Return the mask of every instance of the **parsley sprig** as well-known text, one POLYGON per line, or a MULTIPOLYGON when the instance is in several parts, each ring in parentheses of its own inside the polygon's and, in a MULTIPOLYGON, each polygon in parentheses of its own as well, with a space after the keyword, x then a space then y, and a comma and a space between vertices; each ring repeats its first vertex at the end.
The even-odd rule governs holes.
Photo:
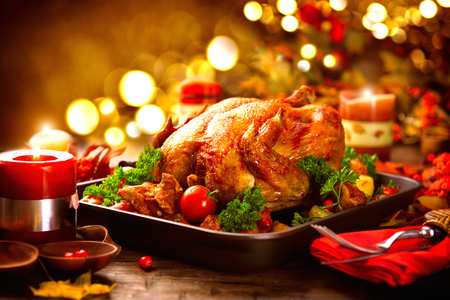
POLYGON ((240 200, 242 194, 240 194, 232 201, 228 203, 226 209, 222 210, 219 216, 219 223, 221 226, 223 231, 230 232, 238 232, 255 229, 257 224, 254 224, 262 218, 258 213, 262 211, 267 200, 263 197, 259 187, 252 188, 248 188, 244 191, 242 200, 240 200))
POLYGON ((354 185, 359 177, 359 175, 352 170, 345 168, 340 169, 342 170, 337 171, 331 176, 328 179, 321 189, 320 194, 324 199, 331 193, 336 197, 337 201, 333 204, 327 206, 322 208, 326 208, 332 206, 337 205, 340 211, 342 211, 342 208, 340 204, 340 199, 342 186, 345 182, 349 182, 354 185), (338 189, 336 192, 335 186, 338 185, 338 189))
MULTIPOLYGON (((326 164, 326 160, 323 158, 319 158, 312 156, 307 156, 297 164, 306 174, 310 183, 310 186, 314 189, 318 188, 321 197, 326 198, 331 192, 337 200, 337 201, 330 205, 319 207, 323 209, 333 206, 338 206, 339 210, 343 210, 340 204, 340 199, 342 186, 345 182, 349 182, 355 184, 357 179, 359 178, 359 175, 353 171, 345 167, 338 171, 333 169, 326 164), (337 185, 337 191, 335 188, 337 185)), ((302 220, 300 214, 297 218, 299 223, 310 220, 302 220)))
POLYGON ((300 215, 300 213, 296 212, 294 212, 294 216, 291 225, 293 227, 304 224, 312 220, 317 218, 321 218, 322 217, 316 216, 306 218, 300 215))
POLYGON ((90 196, 98 196, 103 198, 103 205, 108 206, 124 199, 118 195, 119 189, 126 185, 138 185, 148 181, 155 180, 155 176, 154 171, 158 162, 162 157, 162 152, 160 148, 155 149, 150 145, 146 145, 139 155, 135 168, 125 172, 122 167, 116 165, 114 174, 108 176, 98 185, 91 185, 87 187, 83 193, 83 197, 90 196))
POLYGON ((368 175, 374 179, 374 180, 377 178, 376 173, 376 167, 375 162, 379 159, 377 155, 377 154, 370 155, 366 153, 362 155, 360 154, 356 154, 356 152, 354 148, 350 146, 346 146, 345 151, 344 149, 344 154, 341 167, 342 168, 346 167, 346 168, 350 169, 351 165, 350 161, 353 159, 358 159, 361 163, 367 167, 368 171, 368 175))

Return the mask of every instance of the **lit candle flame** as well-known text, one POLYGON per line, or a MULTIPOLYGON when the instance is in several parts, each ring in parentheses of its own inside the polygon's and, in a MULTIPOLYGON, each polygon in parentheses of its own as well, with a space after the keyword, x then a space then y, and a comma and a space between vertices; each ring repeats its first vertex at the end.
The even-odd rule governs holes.
POLYGON ((38 161, 40 159, 40 155, 38 151, 40 149, 37 147, 35 147, 33 153, 34 151, 33 156, 33 161, 38 161))

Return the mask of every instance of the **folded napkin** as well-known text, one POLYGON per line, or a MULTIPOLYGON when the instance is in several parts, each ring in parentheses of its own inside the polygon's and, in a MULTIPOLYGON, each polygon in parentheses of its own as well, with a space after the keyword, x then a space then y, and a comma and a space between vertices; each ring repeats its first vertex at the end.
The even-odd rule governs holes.
MULTIPOLYGON (((353 276, 376 283, 386 283, 391 286, 404 285, 411 283, 418 279, 432 274, 444 268, 450 262, 450 239, 447 235, 444 239, 437 244, 424 250, 412 251, 406 251, 410 249, 415 249, 432 243, 432 239, 418 238, 411 238, 398 240, 393 245, 385 254, 358 261, 328 264, 332 267, 353 276)), ((353 258, 368 255, 368 253, 364 253, 346 248, 340 245, 326 237, 315 239, 310 247, 311 254, 323 262, 328 262, 353 258)), ((396 232, 408 229, 419 228, 422 226, 408 226, 396 229, 383 229, 366 231, 350 232, 338 234, 343 238, 360 246, 369 246, 386 239, 396 232)))

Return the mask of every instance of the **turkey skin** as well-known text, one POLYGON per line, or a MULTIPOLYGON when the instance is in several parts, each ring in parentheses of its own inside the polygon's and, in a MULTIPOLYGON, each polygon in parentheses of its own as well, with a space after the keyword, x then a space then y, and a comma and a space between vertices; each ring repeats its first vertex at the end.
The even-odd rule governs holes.
POLYGON ((161 148, 163 156, 157 172, 172 174, 183 189, 195 184, 205 185, 211 191, 218 190, 217 198, 222 208, 248 188, 259 187, 263 196, 267 199, 266 206, 271 212, 300 205, 311 206, 314 200, 307 196, 309 185, 308 177, 296 164, 306 156, 323 157, 329 166, 337 170, 340 168, 345 147, 344 140, 344 131, 339 113, 333 107, 323 104, 314 104, 314 93, 312 89, 303 85, 290 96, 271 100, 264 100, 252 98, 232 98, 224 100, 197 114, 178 127, 174 127, 170 117, 162 130, 153 137, 152 144, 154 148, 161 148))

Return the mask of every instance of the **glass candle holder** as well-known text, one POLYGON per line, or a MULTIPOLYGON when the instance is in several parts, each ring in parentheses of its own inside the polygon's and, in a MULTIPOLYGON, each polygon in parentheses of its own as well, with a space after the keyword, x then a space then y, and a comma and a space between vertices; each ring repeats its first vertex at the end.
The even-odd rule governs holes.
POLYGON ((357 154, 377 154, 380 160, 385 161, 390 159, 390 155, 393 139, 392 127, 395 116, 395 94, 370 94, 349 90, 342 90, 339 96, 339 111, 342 117, 342 123, 345 130, 345 144, 354 148, 357 154))

